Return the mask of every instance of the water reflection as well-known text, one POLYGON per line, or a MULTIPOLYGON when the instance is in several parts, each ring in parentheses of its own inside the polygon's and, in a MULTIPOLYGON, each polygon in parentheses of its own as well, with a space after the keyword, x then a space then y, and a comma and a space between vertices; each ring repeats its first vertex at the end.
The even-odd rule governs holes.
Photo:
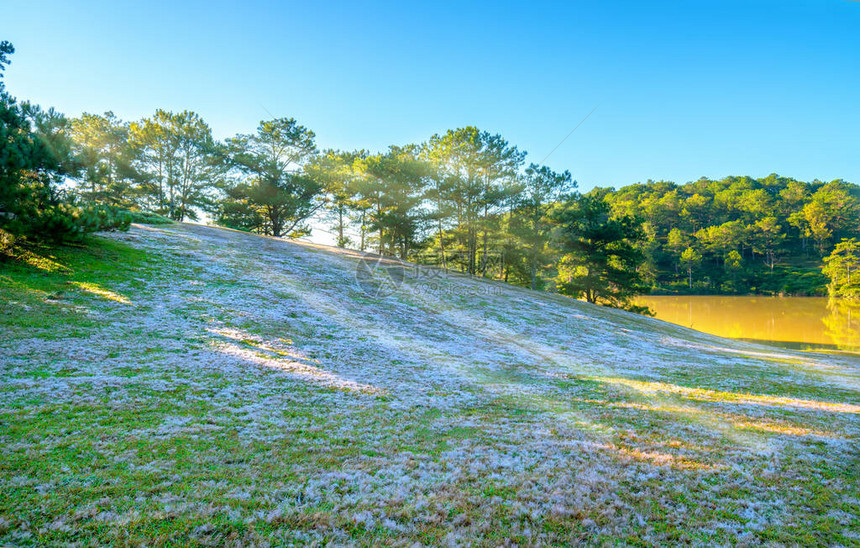
POLYGON ((860 305, 854 302, 832 299, 827 303, 828 314, 822 319, 825 326, 825 333, 839 349, 857 352, 860 348, 860 305))
POLYGON ((638 303, 651 307, 659 319, 701 331, 725 337, 770 342, 795 348, 810 348, 823 347, 855 352, 860 351, 860 306, 843 301, 831 301, 826 298, 804 297, 687 296, 650 296, 639 298, 638 303))

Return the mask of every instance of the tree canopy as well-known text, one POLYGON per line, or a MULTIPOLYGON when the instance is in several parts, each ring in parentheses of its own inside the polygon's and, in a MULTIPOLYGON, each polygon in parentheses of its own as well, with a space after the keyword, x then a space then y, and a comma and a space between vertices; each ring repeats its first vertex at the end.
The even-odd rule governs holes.
POLYGON ((236 223, 239 228, 256 228, 276 237, 283 235, 294 237, 309 233, 309 229, 304 222, 325 203, 320 198, 323 187, 318 181, 304 174, 303 166, 316 151, 314 133, 298 123, 294 118, 282 118, 261 122, 255 134, 237 136, 227 142, 227 158, 230 165, 238 175, 238 184, 229 189, 227 202, 228 214, 221 217, 225 224, 236 223))
POLYGON ((254 132, 219 141, 198 112, 158 110, 141 120, 123 121, 111 111, 68 119, 55 111, 15 100, 5 90, 3 71, 15 49, 4 41, 0 47, 0 230, 7 234, 74 237, 99 228, 129 225, 122 211, 156 213, 178 221, 201 220, 278 237, 300 237, 330 227, 335 245, 388 255, 529 287, 568 294, 593 302, 630 308, 632 295, 642 292, 712 293, 823 294, 829 277, 831 293, 853 292, 843 281, 852 267, 850 243, 860 236, 860 187, 842 180, 805 182, 774 174, 763 178, 736 176, 687 182, 649 181, 618 188, 597 188, 581 196, 570 172, 526 162, 527 154, 498 134, 469 125, 432 135, 425 142, 393 145, 382 151, 317 149, 316 134, 290 116, 261 121, 254 132))
POLYGON ((637 308, 630 301, 631 297, 649 290, 639 270, 644 258, 642 253, 635 245, 644 239, 644 232, 635 219, 629 216, 613 217, 608 203, 598 195, 588 195, 559 206, 552 214, 558 225, 555 236, 563 253, 559 265, 557 280, 558 292, 577 297, 582 297, 589 302, 627 308, 637 308))

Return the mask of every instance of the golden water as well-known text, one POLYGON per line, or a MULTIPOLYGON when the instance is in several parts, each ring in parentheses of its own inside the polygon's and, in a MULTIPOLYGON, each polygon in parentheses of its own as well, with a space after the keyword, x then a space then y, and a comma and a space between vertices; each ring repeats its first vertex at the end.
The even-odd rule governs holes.
POLYGON ((810 347, 826 347, 852 351, 860 350, 860 306, 830 301, 826 298, 802 297, 691 296, 647 296, 639 298, 637 302, 648 306, 655 312, 658 319, 724 337, 765 341, 799 348, 810 347))

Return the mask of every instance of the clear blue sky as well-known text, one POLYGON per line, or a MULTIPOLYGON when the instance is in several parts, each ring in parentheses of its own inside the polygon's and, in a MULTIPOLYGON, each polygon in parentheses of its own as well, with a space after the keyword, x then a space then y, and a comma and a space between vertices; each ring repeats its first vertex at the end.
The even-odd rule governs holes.
POLYGON ((294 117, 317 133, 320 147, 384 149, 387 145, 421 141, 447 129, 471 124, 500 134, 529 153, 530 161, 541 161, 596 105, 598 109, 545 162, 556 169, 570 169, 582 187, 619 186, 653 178, 683 182, 705 176, 782 174, 808 180, 843 178, 860 184, 860 2, 847 0, 727 0, 532 2, 428 3, 245 2, 0 1, 0 38, 9 40, 18 48, 6 78, 10 93, 71 115, 112 110, 124 119, 138 119, 160 108, 199 111, 220 138, 251 130, 269 114, 294 117))

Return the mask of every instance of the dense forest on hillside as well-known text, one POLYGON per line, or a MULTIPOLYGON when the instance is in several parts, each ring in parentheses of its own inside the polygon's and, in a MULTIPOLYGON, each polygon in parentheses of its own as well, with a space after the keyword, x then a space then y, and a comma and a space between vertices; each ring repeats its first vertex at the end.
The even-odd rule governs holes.
MULTIPOLYGON (((281 237, 301 237, 315 230, 331 230, 336 244, 538 289, 555 291, 593 302, 634 309, 629 298, 643 292, 822 294, 828 280, 822 273, 823 260, 842 239, 858 236, 860 188, 843 180, 805 182, 773 175, 760 179, 732 177, 679 184, 661 181, 579 194, 572 173, 525 161, 528 155, 500 135, 469 126, 434 135, 422 143, 392 146, 385 152, 319 150, 314 132, 291 118, 264 119, 254 132, 219 141, 199 113, 158 111, 143 120, 125 122, 110 112, 69 119, 57 112, 18 102, 1 88, 4 139, 0 183, 0 246, 16 237, 64 239, 107 228, 126 228, 132 219, 207 220, 228 227, 281 237)), ((15 50, 5 41, 0 56, 0 70, 15 50)))
POLYGON ((641 223, 647 239, 641 244, 646 260, 644 268, 656 291, 702 293, 824 294, 827 279, 821 272, 822 258, 828 255, 839 240, 857 237, 860 230, 860 187, 842 180, 805 182, 772 174, 766 178, 728 177, 719 180, 703 179, 681 185, 664 181, 630 185, 617 190, 596 189, 593 193, 601 195, 611 203, 614 214, 635 216, 641 223))

